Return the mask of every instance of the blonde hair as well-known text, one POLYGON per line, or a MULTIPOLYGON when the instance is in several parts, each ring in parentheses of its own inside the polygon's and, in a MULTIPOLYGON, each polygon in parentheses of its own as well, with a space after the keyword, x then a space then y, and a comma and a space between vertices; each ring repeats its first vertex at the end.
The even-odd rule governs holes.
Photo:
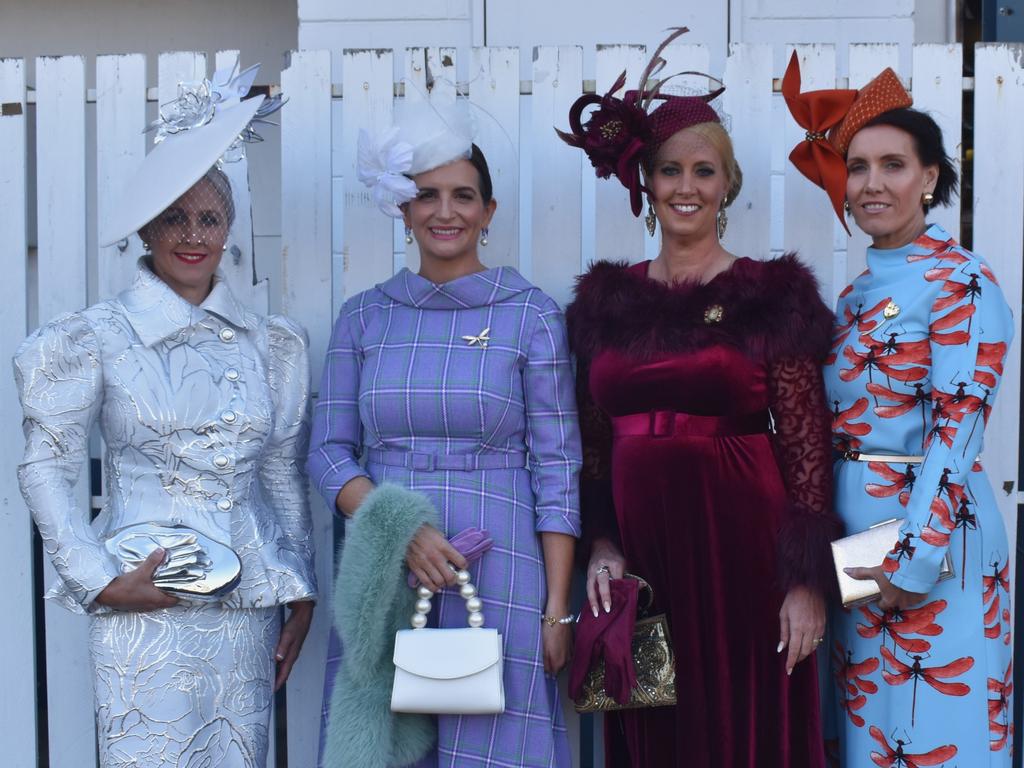
MULTIPOLYGON (((728 183, 728 187, 724 205, 727 206, 734 202, 742 187, 742 172, 736 159, 732 141, 728 133, 719 122, 701 122, 682 129, 677 133, 687 132, 697 135, 706 141, 717 153, 721 158, 728 183)), ((652 165, 660 146, 650 157, 652 165)), ((650 174, 651 167, 644 169, 650 174)))

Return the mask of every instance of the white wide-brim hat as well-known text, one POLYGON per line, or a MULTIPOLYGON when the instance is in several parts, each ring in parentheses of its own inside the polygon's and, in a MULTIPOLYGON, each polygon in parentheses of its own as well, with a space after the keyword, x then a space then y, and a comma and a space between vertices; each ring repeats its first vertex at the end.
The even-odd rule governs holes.
POLYGON ((218 106, 213 117, 203 125, 168 135, 148 153, 135 173, 124 186, 109 217, 100 224, 100 246, 110 246, 134 234, 177 200, 204 176, 237 140, 255 116, 266 97, 260 96, 229 106, 218 106))

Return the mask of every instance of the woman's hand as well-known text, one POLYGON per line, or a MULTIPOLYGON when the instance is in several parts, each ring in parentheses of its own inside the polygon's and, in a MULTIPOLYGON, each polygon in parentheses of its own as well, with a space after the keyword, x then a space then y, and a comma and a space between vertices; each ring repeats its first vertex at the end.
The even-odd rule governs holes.
POLYGON ((456 584, 455 572, 448 566, 449 562, 457 569, 464 569, 467 565, 465 558, 454 548, 443 534, 432 526, 426 524, 420 527, 409 546, 406 555, 406 562, 411 572, 419 579, 420 583, 434 592, 456 584))
POLYGON ((789 648, 786 664, 787 674, 791 674, 796 664, 811 654, 821 641, 825 627, 825 601, 822 595, 804 586, 795 586, 786 595, 779 613, 780 623, 780 642, 776 651, 781 653, 784 648, 789 648))
POLYGON ((164 562, 165 552, 161 547, 152 552, 138 567, 128 573, 115 577, 99 594, 95 599, 96 603, 115 610, 145 612, 171 607, 178 603, 177 599, 153 585, 153 573, 164 562))
POLYGON ((282 628, 274 656, 277 666, 274 692, 278 691, 285 683, 298 657, 309 629, 312 618, 314 605, 313 601, 298 601, 287 604, 291 613, 282 628))
POLYGON ((920 593, 904 590, 892 584, 881 565, 871 567, 857 567, 845 568, 844 572, 852 578, 859 580, 875 580, 879 588, 881 595, 878 604, 879 608, 884 611, 897 610, 905 610, 921 602, 927 597, 927 593, 920 593))
POLYGON ((607 539, 596 539, 593 546, 587 570, 587 579, 586 586, 588 599, 592 612, 596 618, 599 614, 599 600, 606 613, 611 610, 611 596, 608 584, 610 579, 622 578, 625 571, 625 559, 617 547, 607 539))
MULTIPOLYGON (((549 626, 547 622, 542 622, 542 640, 545 672, 549 675, 556 676, 564 668, 571 658, 573 639, 571 624, 556 624, 549 626)), ((560 618, 567 615, 567 608, 562 610, 546 614, 560 618)))

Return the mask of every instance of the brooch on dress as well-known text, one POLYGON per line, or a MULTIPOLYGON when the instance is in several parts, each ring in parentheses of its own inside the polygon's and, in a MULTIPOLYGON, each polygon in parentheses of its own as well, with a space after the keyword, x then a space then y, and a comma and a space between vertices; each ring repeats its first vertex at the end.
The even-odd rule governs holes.
POLYGON ((468 346, 478 345, 481 349, 486 349, 490 340, 489 334, 490 328, 488 327, 483 330, 479 335, 466 335, 462 336, 462 339, 467 342, 468 346))
POLYGON ((889 320, 896 317, 901 313, 901 309, 894 301, 890 300, 884 308, 883 311, 883 315, 884 319, 889 320))
POLYGON ((724 308, 718 304, 713 304, 705 310, 703 317, 705 324, 713 324, 720 323, 724 317, 724 308))

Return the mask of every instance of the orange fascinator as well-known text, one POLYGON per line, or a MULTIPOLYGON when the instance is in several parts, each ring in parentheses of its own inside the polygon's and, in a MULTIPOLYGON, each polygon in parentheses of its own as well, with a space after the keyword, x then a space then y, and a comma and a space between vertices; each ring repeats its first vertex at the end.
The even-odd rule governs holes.
POLYGON ((850 232, 843 215, 847 176, 845 156, 853 136, 871 120, 887 111, 912 106, 912 99, 891 68, 887 68, 860 90, 842 89, 827 89, 801 93, 798 57, 794 51, 783 79, 782 92, 788 107, 796 122, 807 131, 805 139, 792 150, 789 159, 808 179, 825 190, 841 223, 850 232))

